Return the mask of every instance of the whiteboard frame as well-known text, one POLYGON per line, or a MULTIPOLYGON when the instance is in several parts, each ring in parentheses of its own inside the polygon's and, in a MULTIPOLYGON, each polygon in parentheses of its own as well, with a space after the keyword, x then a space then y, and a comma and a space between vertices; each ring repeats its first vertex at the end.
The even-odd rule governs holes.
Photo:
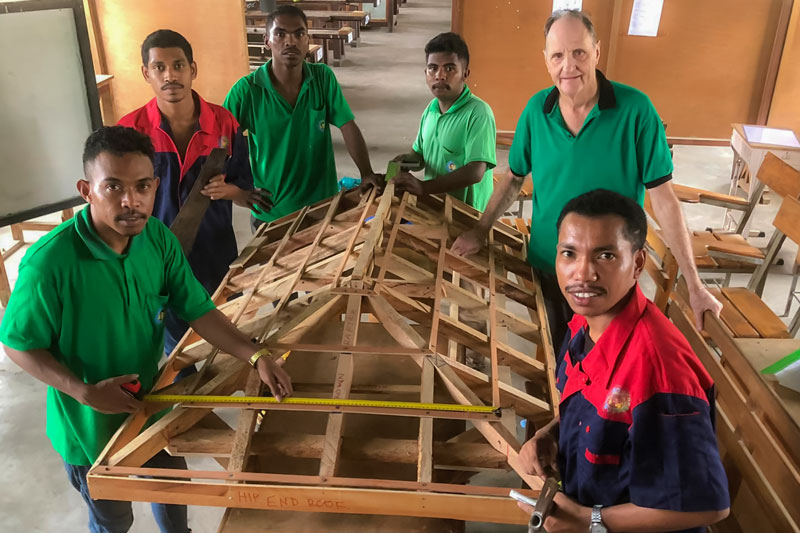
MULTIPOLYGON (((73 14, 81 62, 83 70, 86 93, 92 129, 95 130, 103 126, 92 56, 87 23, 82 0, 27 0, 16 2, 0 2, 0 16, 10 13, 31 12, 58 9, 71 9, 73 14)), ((4 216, 0 216, 0 227, 6 226, 76 206, 85 202, 81 196, 76 196, 60 201, 4 216)))

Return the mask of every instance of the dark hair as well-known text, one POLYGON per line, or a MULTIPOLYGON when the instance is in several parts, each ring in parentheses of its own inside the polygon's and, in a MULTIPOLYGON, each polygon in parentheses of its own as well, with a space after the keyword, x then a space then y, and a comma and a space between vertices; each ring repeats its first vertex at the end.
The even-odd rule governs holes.
POLYGON ((424 50, 427 59, 430 54, 435 53, 455 53, 458 58, 464 61, 465 65, 469 66, 469 51, 466 43, 460 35, 452 32, 446 32, 436 36, 427 43, 424 50))
POLYGON ((266 20, 266 28, 268 33, 274 21, 280 16, 288 16, 301 18, 307 30, 308 27, 308 23, 306 15, 302 9, 292 5, 282 5, 267 15, 266 20))
POLYGON ((553 12, 547 20, 544 27, 544 35, 546 39, 553 24, 558 20, 565 17, 573 18, 581 21, 591 36, 593 43, 597 43, 597 35, 593 24, 589 16, 584 12, 579 10, 564 9, 553 12))
POLYGON ((174 31, 166 29, 161 29, 153 32, 146 37, 142 44, 141 48, 142 62, 144 66, 148 66, 149 57, 149 53, 152 48, 182 48, 189 63, 193 63, 193 53, 192 48, 188 41, 180 34, 174 31))
POLYGON ((148 157, 153 163, 155 153, 153 145, 149 137, 131 128, 119 126, 112 126, 108 127, 102 127, 90 134, 85 143, 83 155, 83 162, 84 166, 93 161, 104 151, 116 156, 120 156, 130 153, 139 153, 148 157))
POLYGON ((585 193, 569 201, 562 210, 557 222, 557 228, 559 232, 563 220, 568 214, 572 213, 591 218, 597 218, 607 216, 619 216, 625 223, 623 234, 631 244, 634 251, 641 250, 644 246, 647 234, 647 220, 643 209, 632 199, 616 192, 604 189, 597 189, 585 193))

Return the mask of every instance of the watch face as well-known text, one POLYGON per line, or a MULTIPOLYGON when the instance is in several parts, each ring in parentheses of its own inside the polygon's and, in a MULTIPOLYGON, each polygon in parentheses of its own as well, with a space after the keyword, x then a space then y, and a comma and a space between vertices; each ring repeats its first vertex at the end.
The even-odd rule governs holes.
POLYGON ((593 524, 592 524, 590 529, 590 533, 607 533, 607 531, 606 527, 601 524, 595 524, 597 523, 593 524))

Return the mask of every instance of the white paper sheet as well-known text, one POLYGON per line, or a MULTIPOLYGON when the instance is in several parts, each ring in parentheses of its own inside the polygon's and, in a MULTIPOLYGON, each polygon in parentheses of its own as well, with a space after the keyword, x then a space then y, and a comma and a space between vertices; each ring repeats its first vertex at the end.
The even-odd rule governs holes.
POLYGON ((628 33, 629 35, 640 36, 649 36, 653 37, 657 36, 663 5, 663 0, 634 0, 628 33))
POLYGON ((792 130, 772 128, 760 126, 745 125, 744 130, 747 141, 753 143, 769 144, 774 145, 790 147, 800 147, 800 143, 792 130))
POLYGON ((785 387, 800 392, 800 361, 796 361, 774 375, 778 378, 779 383, 785 387))
POLYGON ((582 10, 582 0, 553 0, 553 12, 566 9, 573 10, 582 10))

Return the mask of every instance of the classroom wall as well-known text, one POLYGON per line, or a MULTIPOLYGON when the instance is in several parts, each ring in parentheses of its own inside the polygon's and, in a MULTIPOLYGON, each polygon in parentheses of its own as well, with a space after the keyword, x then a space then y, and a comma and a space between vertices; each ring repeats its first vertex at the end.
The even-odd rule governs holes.
MULTIPOLYGON (((611 79, 638 87, 650 96, 668 127, 668 135, 725 138, 730 136, 732 122, 754 122, 757 116, 782 0, 673 0, 665 1, 658 38, 627 36, 633 0, 583 0, 584 8, 593 18, 601 43, 601 67, 611 79), (615 8, 618 14, 616 31, 612 31, 615 8), (609 70, 608 59, 613 55, 613 65, 609 70)), ((541 52, 544 46, 543 25, 553 6, 549 0, 453 0, 453 30, 462 34, 470 47, 472 58, 470 87, 493 107, 499 129, 513 129, 524 105, 533 93, 552 85, 541 52)))
POLYGON ((205 99, 211 102, 221 104, 230 88, 240 77, 249 73, 244 16, 244 3, 240 1, 196 0, 138 0, 135 4, 110 0, 93 0, 99 28, 98 55, 104 55, 108 73, 114 75, 113 88, 117 119, 134 109, 143 105, 153 97, 150 86, 144 81, 141 72, 140 46, 145 37, 155 29, 171 29, 184 35, 191 44, 198 67, 198 76, 192 87, 205 99))
POLYGON ((789 28, 787 35, 769 116, 768 125, 776 127, 789 128, 793 129, 800 134, 800 1, 794 1, 789 28))

